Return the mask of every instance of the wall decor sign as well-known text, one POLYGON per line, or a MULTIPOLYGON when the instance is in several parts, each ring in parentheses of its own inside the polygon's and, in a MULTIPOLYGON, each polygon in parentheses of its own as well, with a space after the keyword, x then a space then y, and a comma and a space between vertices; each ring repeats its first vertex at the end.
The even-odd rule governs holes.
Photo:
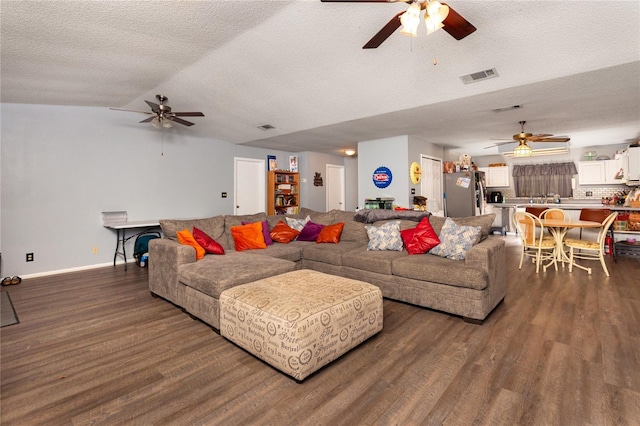
POLYGON ((421 169, 420 165, 416 162, 412 162, 410 166, 410 177, 411 181, 413 184, 417 184, 420 182, 421 178, 421 169))
POLYGON ((298 156, 289 156, 289 170, 292 172, 298 172, 298 156))
POLYGON ((391 184, 392 180, 392 174, 389 168, 382 166, 376 169, 373 174, 372 179, 375 186, 379 188, 387 188, 391 184))

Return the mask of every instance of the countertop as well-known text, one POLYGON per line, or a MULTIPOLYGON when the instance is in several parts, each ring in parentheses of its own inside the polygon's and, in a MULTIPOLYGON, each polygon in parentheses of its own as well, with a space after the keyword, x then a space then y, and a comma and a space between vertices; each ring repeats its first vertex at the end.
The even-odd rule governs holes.
POLYGON ((591 200, 584 200, 588 202, 575 202, 576 200, 572 200, 565 203, 534 203, 532 204, 525 201, 507 200, 507 202, 501 203, 488 203, 488 205, 498 208, 532 207, 559 208, 569 210, 579 210, 583 208, 599 208, 608 209, 616 211, 635 211, 640 210, 640 208, 636 208, 613 205, 605 205, 595 202, 589 202, 591 200))

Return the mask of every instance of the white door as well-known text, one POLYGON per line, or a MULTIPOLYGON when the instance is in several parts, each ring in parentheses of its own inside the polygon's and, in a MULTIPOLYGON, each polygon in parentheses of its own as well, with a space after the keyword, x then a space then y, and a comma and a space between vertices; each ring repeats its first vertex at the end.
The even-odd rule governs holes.
POLYGON ((422 177, 421 180, 421 195, 427 198, 427 210, 434 213, 442 212, 444 208, 443 204, 442 187, 442 160, 435 158, 422 155, 421 160, 422 177))
POLYGON ((326 210, 329 211, 334 209, 339 210, 345 210, 345 171, 344 166, 326 164, 326 210))
POLYGON ((239 215, 252 214, 266 211, 266 197, 265 193, 266 189, 266 177, 265 160, 245 158, 234 158, 234 173, 235 177, 234 194, 234 214, 239 215))

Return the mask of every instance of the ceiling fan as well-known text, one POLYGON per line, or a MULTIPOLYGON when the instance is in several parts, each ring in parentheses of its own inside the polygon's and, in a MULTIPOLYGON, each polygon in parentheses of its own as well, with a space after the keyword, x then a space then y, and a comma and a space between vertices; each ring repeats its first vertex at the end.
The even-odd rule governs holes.
POLYGON ((425 10, 425 22, 427 26, 427 34, 442 28, 457 40, 461 40, 475 31, 476 28, 452 8, 444 3, 441 3, 436 0, 320 0, 323 2, 342 2, 347 3, 351 2, 358 3, 368 2, 375 3, 393 3, 400 2, 411 3, 408 10, 397 14, 376 34, 363 46, 363 49, 371 49, 379 46, 400 27, 403 26, 402 33, 416 38, 416 32, 419 22, 419 15, 420 11, 425 10))
POLYGON ((524 130, 525 121, 520 121, 521 128, 521 132, 517 134, 514 134, 511 140, 505 139, 495 139, 498 140, 504 140, 504 142, 500 142, 484 148, 486 149, 516 142, 520 143, 514 150, 514 156, 519 157, 524 157, 532 155, 532 150, 526 142, 566 142, 570 141, 570 138, 565 136, 559 136, 555 137, 551 134, 538 134, 526 133, 524 130))
POLYGON ((165 103, 169 99, 165 96, 159 94, 155 96, 159 103, 150 102, 145 100, 151 109, 151 112, 145 111, 138 111, 119 108, 111 108, 109 109, 124 111, 141 113, 149 115, 151 116, 144 120, 140 121, 140 123, 145 123, 149 122, 156 127, 171 128, 173 122, 188 126, 194 125, 194 123, 182 119, 178 117, 190 116, 195 117, 204 117, 203 112, 173 112, 170 106, 166 105, 165 103))

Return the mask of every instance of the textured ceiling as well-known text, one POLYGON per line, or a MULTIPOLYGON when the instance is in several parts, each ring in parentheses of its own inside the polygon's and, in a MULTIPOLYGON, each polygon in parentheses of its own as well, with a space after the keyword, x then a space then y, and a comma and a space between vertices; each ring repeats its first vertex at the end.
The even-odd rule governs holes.
MULTIPOLYGON (((498 148, 484 149, 495 138, 507 138, 520 131, 518 121, 527 120, 526 131, 570 136, 572 147, 622 143, 640 136, 640 1, 448 1, 451 6, 479 29, 459 42, 443 31, 410 40, 397 32, 377 49, 363 51, 362 45, 407 4, 329 3, 313 1, 6 1, 1 1, 1 102, 110 107, 148 110, 144 100, 155 101, 155 94, 167 95, 174 111, 203 111, 207 117, 193 119, 195 127, 174 126, 169 131, 275 149, 337 153, 359 141, 405 134, 474 155, 495 154, 498 148), (458 77, 495 66, 500 77, 466 85, 458 77), (491 109, 520 104, 523 108, 498 114, 491 109), (266 132, 257 127, 268 122, 277 128, 266 132)), ((146 117, 114 110, 123 126, 146 117)))

